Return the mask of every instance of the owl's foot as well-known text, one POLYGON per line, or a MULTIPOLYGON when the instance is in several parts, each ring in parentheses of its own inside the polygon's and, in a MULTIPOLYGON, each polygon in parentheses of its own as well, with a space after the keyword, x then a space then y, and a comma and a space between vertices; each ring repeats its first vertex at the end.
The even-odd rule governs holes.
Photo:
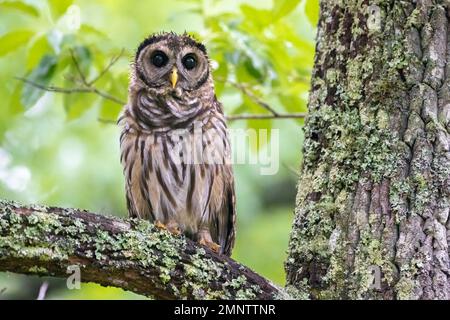
POLYGON ((180 227, 179 226, 177 222, 173 221, 169 221, 169 222, 166 227, 168 231, 175 235, 180 235, 181 233, 180 227))
POLYGON ((167 230, 167 226, 158 220, 156 220, 154 224, 155 226, 156 227, 160 229, 167 230))
POLYGON ((174 221, 169 221, 169 223, 167 225, 163 223, 158 220, 156 220, 154 224, 157 228, 168 231, 175 235, 180 235, 181 233, 181 231, 178 224, 174 221))
POLYGON ((207 247, 216 253, 220 253, 220 249, 222 247, 214 242, 209 242, 203 239, 200 239, 199 244, 203 245, 207 247))
POLYGON ((222 247, 213 241, 209 232, 210 231, 205 230, 201 230, 198 234, 198 243, 207 247, 216 253, 220 253, 220 249, 222 247))

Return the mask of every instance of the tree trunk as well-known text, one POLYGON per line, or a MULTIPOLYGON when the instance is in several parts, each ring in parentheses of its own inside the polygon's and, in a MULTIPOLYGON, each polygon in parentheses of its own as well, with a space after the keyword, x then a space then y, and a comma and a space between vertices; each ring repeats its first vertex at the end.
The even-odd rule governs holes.
POLYGON ((321 11, 318 29, 316 55, 309 101, 309 115, 305 129, 304 156, 296 204, 296 215, 291 236, 286 266, 288 287, 300 296, 307 295, 313 298, 364 299, 449 299, 450 293, 448 243, 450 239, 449 205, 450 201, 450 81, 448 77, 450 73, 448 42, 449 2, 434 0, 394 0, 388 1, 349 0, 345 1, 321 1, 321 11))
POLYGON ((0 269, 29 274, 66 276, 66 267, 75 263, 83 268, 82 281, 92 281, 162 298, 237 298, 260 299, 295 297, 299 298, 416 299, 450 299, 449 243, 450 239, 450 95, 448 35, 449 21, 449 0, 345 0, 322 1, 303 155, 303 165, 298 187, 296 210, 286 265, 288 296, 273 284, 230 259, 201 248, 184 237, 175 237, 142 221, 124 221, 67 209, 40 207, 26 207, 0 201, 0 269))

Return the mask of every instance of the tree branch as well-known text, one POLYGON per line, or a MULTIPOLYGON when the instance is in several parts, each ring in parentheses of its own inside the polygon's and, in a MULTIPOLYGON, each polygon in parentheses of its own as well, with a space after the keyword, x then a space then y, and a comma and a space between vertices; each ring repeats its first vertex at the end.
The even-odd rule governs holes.
MULTIPOLYGON (((72 61, 80 78, 77 82, 81 82, 79 87, 65 88, 53 86, 46 86, 23 77, 15 77, 16 79, 42 90, 46 91, 66 94, 79 93, 91 93, 99 95, 103 98, 114 102, 122 106, 126 104, 126 102, 110 94, 95 87, 94 84, 96 82, 108 72, 111 68, 123 55, 124 48, 120 53, 112 58, 108 65, 92 80, 88 81, 82 70, 73 50, 70 50, 72 61)), ((276 111, 267 103, 257 96, 244 85, 225 79, 219 77, 217 80, 228 83, 233 86, 247 96, 257 104, 266 110, 270 112, 270 114, 244 114, 227 116, 228 121, 245 120, 286 119, 304 118, 307 113, 298 113, 280 114, 276 111)), ((99 119, 100 122, 116 124, 116 122, 111 120, 99 119)))
POLYGON ((222 81, 223 82, 228 83, 234 87, 239 90, 245 95, 247 96, 257 104, 271 113, 275 117, 279 115, 278 112, 267 103, 260 98, 256 95, 249 89, 248 89, 246 85, 229 80, 228 79, 218 78, 218 81, 222 81))
MULTIPOLYGON (((87 87, 82 87, 64 88, 52 86, 48 86, 42 85, 31 80, 21 77, 16 77, 16 79, 20 80, 39 89, 51 92, 62 93, 66 94, 79 93, 94 93, 104 98, 112 101, 116 103, 121 105, 125 105, 127 103, 118 98, 109 94, 109 93, 102 91, 97 88, 93 86, 87 87)), ((306 117, 307 113, 294 113, 282 114, 276 113, 274 114, 248 114, 232 115, 226 116, 228 121, 245 120, 250 120, 252 119, 256 120, 279 119, 301 119, 306 117)), ((103 123, 110 124, 116 124, 116 121, 105 119, 99 119, 99 121, 103 123)))
POLYGON ((78 61, 75 56, 73 49, 70 49, 70 52, 71 58, 73 62, 80 77, 83 84, 84 85, 88 87, 89 86, 86 80, 86 78, 78 62, 78 61))
POLYGON ((86 86, 81 87, 65 88, 58 87, 54 86, 46 86, 33 81, 26 78, 20 77, 15 77, 16 79, 42 90, 46 91, 66 94, 79 93, 93 93, 98 95, 106 99, 114 102, 118 104, 123 105, 127 103, 118 98, 93 86, 86 87, 86 86))
POLYGON ((175 236, 164 230, 158 229, 147 221, 136 219, 125 220, 113 217, 109 217, 80 210, 41 206, 23 206, 13 202, 0 200, 0 270, 26 274, 35 274, 43 276, 68 277, 67 268, 74 265, 80 266, 82 282, 94 282, 102 285, 118 287, 140 294, 161 299, 258 299, 290 298, 284 291, 244 266, 225 256, 218 255, 182 236, 175 236))
POLYGON ((91 86, 106 74, 119 59, 124 55, 126 49, 122 48, 121 52, 115 56, 111 58, 111 59, 108 65, 93 79, 86 84, 89 86, 91 86))
POLYGON ((253 119, 257 120, 274 119, 302 119, 306 117, 307 113, 296 113, 282 114, 276 113, 278 114, 242 114, 225 116, 228 121, 245 120, 249 120, 253 119))

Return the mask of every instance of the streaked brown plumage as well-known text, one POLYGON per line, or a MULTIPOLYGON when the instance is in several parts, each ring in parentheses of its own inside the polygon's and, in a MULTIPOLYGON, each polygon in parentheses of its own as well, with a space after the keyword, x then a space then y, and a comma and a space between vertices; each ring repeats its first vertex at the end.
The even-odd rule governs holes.
POLYGON ((235 202, 234 181, 230 158, 230 147, 227 130, 221 104, 216 99, 209 63, 205 47, 187 35, 177 35, 170 32, 151 36, 142 42, 137 51, 131 74, 128 102, 119 121, 123 128, 120 139, 121 159, 124 169, 127 205, 130 216, 146 219, 164 225, 173 232, 181 231, 187 236, 224 254, 231 255, 235 236, 235 202))

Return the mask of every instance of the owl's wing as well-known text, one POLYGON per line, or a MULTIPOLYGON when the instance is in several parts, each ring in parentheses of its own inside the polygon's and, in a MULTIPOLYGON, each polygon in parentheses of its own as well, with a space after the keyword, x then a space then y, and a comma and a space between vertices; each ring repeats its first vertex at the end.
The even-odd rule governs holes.
MULTIPOLYGON (((230 256, 235 242, 236 210, 236 202, 233 169, 231 163, 224 163, 222 169, 223 189, 223 193, 221 196, 223 200, 221 209, 218 212, 215 218, 215 225, 213 228, 217 233, 217 242, 221 247, 221 253, 230 256)), ((215 97, 213 105, 217 113, 221 115, 224 124, 223 109, 222 105, 215 97)), ((231 159, 231 148, 229 141, 228 132, 225 132, 226 138, 225 137, 226 145, 226 152, 231 159)))
POLYGON ((139 134, 135 130, 131 130, 128 126, 124 124, 125 120, 131 121, 127 112, 119 120, 119 124, 123 126, 122 132, 120 136, 120 142, 121 156, 120 160, 123 166, 124 171, 126 198, 126 203, 129 216, 154 221, 154 217, 149 193, 148 182, 148 176, 142 173, 148 172, 148 165, 149 161, 145 152, 145 139, 140 139, 139 134))
POLYGON ((236 220, 235 193, 233 174, 232 170, 231 165, 227 165, 224 170, 228 171, 226 176, 230 177, 225 180, 224 191, 223 199, 224 199, 222 208, 219 213, 218 218, 218 238, 222 253, 230 256, 234 245, 235 239, 235 224, 236 220))

